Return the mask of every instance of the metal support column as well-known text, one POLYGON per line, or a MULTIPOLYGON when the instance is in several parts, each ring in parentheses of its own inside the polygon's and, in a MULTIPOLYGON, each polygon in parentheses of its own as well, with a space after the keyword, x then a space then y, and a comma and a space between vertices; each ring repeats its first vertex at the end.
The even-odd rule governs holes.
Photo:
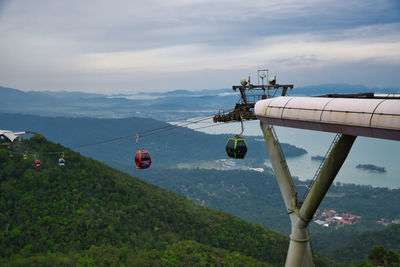
POLYGON ((324 163, 317 178, 310 192, 302 205, 298 203, 296 190, 278 140, 271 125, 260 122, 269 156, 286 207, 291 223, 292 229, 290 237, 290 242, 287 256, 285 266, 290 267, 308 267, 313 266, 311 249, 310 247, 308 231, 308 225, 321 202, 341 167, 349 152, 357 136, 342 135, 332 149, 324 163))

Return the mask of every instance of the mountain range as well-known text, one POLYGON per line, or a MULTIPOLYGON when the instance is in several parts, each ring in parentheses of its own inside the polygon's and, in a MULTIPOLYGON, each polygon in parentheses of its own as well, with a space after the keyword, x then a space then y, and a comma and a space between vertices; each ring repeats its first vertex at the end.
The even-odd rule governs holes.
MULTIPOLYGON (((179 121, 196 117, 201 117, 215 114, 220 110, 233 108, 235 103, 239 100, 241 94, 230 89, 207 90, 197 91, 179 90, 167 92, 158 92, 127 94, 118 94, 110 95, 75 92, 24 91, 0 86, 0 113, 21 113, 41 116, 60 117, 58 116, 71 117, 119 118, 138 117, 152 118, 163 121, 179 121)), ((332 93, 355 93, 366 92, 389 93, 399 93, 400 89, 389 88, 385 89, 379 88, 371 88, 361 85, 334 84, 297 87, 288 92, 288 95, 301 96, 322 95, 332 93)))

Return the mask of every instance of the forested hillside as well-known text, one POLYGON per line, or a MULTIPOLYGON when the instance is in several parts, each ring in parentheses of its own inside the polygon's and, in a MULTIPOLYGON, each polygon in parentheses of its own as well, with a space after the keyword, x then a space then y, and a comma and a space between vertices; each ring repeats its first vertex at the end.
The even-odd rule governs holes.
POLYGON ((376 246, 382 246, 390 249, 400 254, 400 224, 394 224, 382 230, 376 231, 367 231, 361 234, 354 239, 343 247, 333 252, 339 256, 337 257, 343 260, 356 259, 360 259, 362 258, 371 251, 371 247, 376 246))
MULTIPOLYGON (((161 169, 153 168, 139 174, 145 179, 150 182, 178 193, 187 196, 192 200, 205 206, 226 211, 252 222, 259 222, 266 228, 279 232, 287 236, 290 234, 290 222, 285 210, 284 204, 276 180, 271 170, 261 173, 253 171, 242 171, 238 170, 230 171, 202 170, 203 169, 191 170, 161 169)), ((359 185, 339 183, 331 186, 327 195, 323 200, 319 209, 333 209, 339 214, 345 211, 362 217, 359 224, 325 227, 310 224, 310 232, 312 247, 321 253, 335 260, 355 260, 366 259, 373 246, 383 245, 388 249, 399 251, 400 242, 398 238, 389 238, 396 226, 391 230, 376 222, 384 217, 388 222, 400 218, 400 206, 387 203, 400 203, 400 189, 377 188, 359 185), (379 229, 383 232, 373 232, 379 229)), ((301 197, 307 182, 294 180, 301 197)), ((131 172, 139 173, 140 172, 131 170, 131 172)))
MULTIPOLYGON (((152 168, 145 172, 141 172, 140 175, 145 180, 188 197, 199 204, 228 212, 244 218, 248 221, 261 223, 265 228, 280 232, 288 236, 290 232, 290 222, 275 178, 271 170, 262 173, 253 171, 244 171, 238 170, 226 171, 206 170, 202 169, 192 170, 162 169, 152 168)), ((139 173, 135 169, 130 172, 139 173)))
POLYGON ((181 196, 115 170, 99 162, 86 158, 59 145, 46 141, 42 136, 36 136, 31 139, 12 146, 11 153, 4 147, 0 149, 0 265, 58 264, 71 265, 82 264, 115 265, 191 265, 195 262, 199 264, 232 265, 272 265, 281 266, 284 261, 288 242, 287 238, 265 229, 259 225, 253 225, 226 213, 202 207, 181 196), (33 151, 42 162, 42 167, 34 169, 33 164, 33 151), (66 166, 58 166, 59 151, 64 151, 66 166), (29 157, 25 160, 21 154, 28 152, 29 157))

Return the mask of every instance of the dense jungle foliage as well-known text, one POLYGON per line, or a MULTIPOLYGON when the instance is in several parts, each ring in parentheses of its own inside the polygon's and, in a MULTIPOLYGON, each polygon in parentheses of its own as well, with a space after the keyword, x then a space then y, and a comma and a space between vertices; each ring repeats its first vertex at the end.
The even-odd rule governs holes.
POLYGON ((279 234, 266 230, 258 224, 253 225, 226 213, 202 207, 184 197, 118 171, 91 159, 86 158, 59 145, 47 141, 40 135, 13 145, 8 151, 4 146, 0 151, 0 265, 49 264, 53 263, 69 265, 94 263, 98 265, 141 265, 145 263, 149 265, 190 265, 194 262, 220 265, 229 265, 235 263, 243 266, 260 264, 281 266, 285 260, 288 240, 279 234), (64 152, 66 166, 58 166, 60 151, 64 152), (42 161, 42 166, 36 169, 32 166, 34 157, 42 161), (24 151, 28 151, 28 160, 23 158, 24 151))
POLYGON ((358 267, 368 267, 381 266, 392 267, 396 267, 400 266, 400 254, 396 252, 391 250, 387 250, 384 246, 374 246, 371 253, 370 253, 368 257, 369 261, 365 261, 358 265, 358 267))
MULTIPOLYGON (((199 204, 231 213, 254 223, 261 223, 264 227, 281 233, 288 236, 290 232, 290 222, 286 212, 276 179, 271 170, 267 169, 263 173, 252 171, 235 170, 229 171, 224 171, 197 169, 169 169, 153 168, 141 173, 141 177, 150 182, 188 197, 199 204)), ((335 209, 338 213, 347 212, 363 217, 360 224, 348 225, 341 227, 322 227, 311 224, 310 229, 311 242, 313 249, 330 258, 340 261, 347 261, 367 260, 373 246, 383 245, 387 248, 400 252, 400 233, 394 234, 394 231, 400 229, 400 224, 385 228, 376 222, 384 218, 389 221, 400 218, 400 206, 395 204, 400 202, 400 189, 376 188, 369 186, 336 183, 332 185, 327 195, 321 203, 320 210, 327 209, 335 209)), ((306 182, 295 180, 300 196, 306 182)), ((131 173, 138 173, 136 170, 131 173)))
MULTIPOLYGON (((189 201, 186 197, 181 196, 120 172, 94 160, 84 157, 60 145, 49 142, 40 135, 17 143, 9 148, 5 146, 0 147, 0 265, 11 266, 41 265, 54 266, 98 265, 103 266, 115 265, 142 266, 208 265, 223 266, 227 265, 244 266, 281 266, 285 260, 288 241, 285 237, 264 229, 260 223, 250 224, 234 216, 202 207, 195 202, 210 206, 218 204, 235 211, 236 200, 228 197, 232 195, 243 203, 236 208, 252 216, 252 222, 260 221, 254 214, 254 195, 263 209, 258 214, 270 214, 271 218, 288 220, 284 212, 275 179, 271 177, 252 175, 245 171, 238 171, 247 180, 237 179, 229 172, 198 170, 204 173, 201 184, 194 172, 186 169, 184 176, 172 175, 171 170, 153 169, 142 173, 148 180, 159 183, 163 180, 164 186, 180 193, 191 192, 197 196, 186 194, 196 202, 189 201), (58 158, 63 151, 67 166, 58 166, 58 158), (33 165, 34 158, 41 159, 42 166, 36 169, 33 165), (271 191, 265 195, 264 187, 271 191), (28 157, 25 161, 23 155, 27 152, 28 157), (179 184, 177 188, 170 187, 179 184)), ((315 266, 340 266, 335 263, 314 253, 315 266)), ((374 242, 365 242, 361 255, 371 251, 374 242)), ((350 255, 358 248, 356 243, 346 248, 344 255, 350 255)), ((374 235, 390 241, 384 232, 374 235)), ((394 252, 378 254, 391 259, 394 252)), ((382 243, 386 248, 394 244, 382 243)), ((344 190, 342 186, 331 191, 344 190)), ((352 261, 356 266, 359 261, 352 261)))

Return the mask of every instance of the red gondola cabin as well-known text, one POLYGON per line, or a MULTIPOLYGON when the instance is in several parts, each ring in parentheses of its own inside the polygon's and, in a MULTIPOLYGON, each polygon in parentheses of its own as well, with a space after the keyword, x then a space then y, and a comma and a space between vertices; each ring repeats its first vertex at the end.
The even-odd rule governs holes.
POLYGON ((137 151, 135 155, 135 161, 137 168, 141 169, 145 169, 150 167, 151 163, 151 157, 149 152, 145 151, 137 151))
POLYGON ((37 168, 41 167, 41 163, 40 160, 35 160, 34 163, 34 167, 37 168))

